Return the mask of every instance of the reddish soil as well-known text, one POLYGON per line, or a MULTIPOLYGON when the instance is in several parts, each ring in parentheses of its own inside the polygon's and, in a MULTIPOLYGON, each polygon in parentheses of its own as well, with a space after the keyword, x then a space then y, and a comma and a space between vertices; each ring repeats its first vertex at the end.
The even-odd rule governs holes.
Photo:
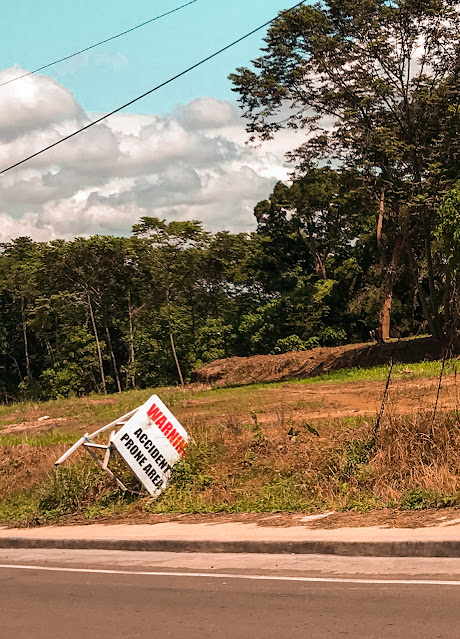
MULTIPOLYGON (((257 420, 266 426, 291 421, 297 422, 311 420, 327 421, 352 417, 369 417, 370 421, 375 418, 380 409, 386 381, 370 382, 338 383, 320 383, 309 385, 287 383, 279 388, 261 388, 247 397, 239 395, 238 389, 213 397, 190 399, 181 407, 176 409, 178 418, 185 421, 205 419, 213 423, 221 423, 231 428, 231 420, 250 421, 251 410, 257 411, 257 420)), ((408 415, 433 410, 437 394, 439 381, 439 377, 415 378, 392 380, 386 403, 385 415, 408 415)), ((438 402, 438 413, 459 408, 457 403, 460 398, 460 386, 456 388, 454 375, 445 375, 438 402)))
MULTIPOLYGON (((329 529, 368 527, 403 528, 410 529, 454 525, 460 523, 460 509, 452 508, 428 509, 417 511, 403 511, 392 509, 375 510, 367 513, 355 511, 326 513, 313 515, 309 513, 219 513, 197 514, 148 514, 140 512, 133 512, 126 516, 112 516, 108 518, 99 518, 93 523, 126 524, 130 525, 175 522, 187 524, 211 524, 239 523, 254 524, 261 527, 279 527, 286 528, 294 526, 301 526, 311 529, 329 529)), ((82 517, 70 516, 61 520, 60 525, 73 525, 89 522, 82 517)))

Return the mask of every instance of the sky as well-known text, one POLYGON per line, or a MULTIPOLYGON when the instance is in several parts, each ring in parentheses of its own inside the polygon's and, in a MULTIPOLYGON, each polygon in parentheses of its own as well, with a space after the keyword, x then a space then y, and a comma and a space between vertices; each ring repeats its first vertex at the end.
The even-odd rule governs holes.
MULTIPOLYGON (((289 169, 284 160, 284 153, 301 143, 289 133, 260 148, 247 147, 244 126, 227 76, 239 66, 246 66, 261 51, 263 33, 257 35, 102 124, 20 168, 0 177, 0 242, 26 234, 40 240, 96 233, 126 234, 142 215, 157 215, 166 219, 201 219, 209 230, 249 231, 254 227, 253 206, 266 197, 278 179, 287 179, 289 169)), ((106 113, 175 74, 256 27, 295 3, 284 0, 232 0, 198 0, 194 5, 34 76, 0 87, 0 165, 1 169, 90 121, 94 114, 106 113)), ((185 0, 114 2, 110 0, 48 1, 23 0, 9 5, 3 16, 0 43, 0 83, 183 4, 185 0)))

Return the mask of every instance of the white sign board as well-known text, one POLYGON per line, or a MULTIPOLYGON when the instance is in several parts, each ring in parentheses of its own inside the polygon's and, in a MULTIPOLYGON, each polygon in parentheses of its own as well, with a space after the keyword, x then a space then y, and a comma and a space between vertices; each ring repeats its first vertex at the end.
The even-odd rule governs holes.
POLYGON ((171 474, 172 466, 185 455, 186 449, 190 438, 186 431, 156 395, 149 399, 121 429, 113 438, 112 442, 127 464, 152 496, 158 496, 166 487, 171 474))

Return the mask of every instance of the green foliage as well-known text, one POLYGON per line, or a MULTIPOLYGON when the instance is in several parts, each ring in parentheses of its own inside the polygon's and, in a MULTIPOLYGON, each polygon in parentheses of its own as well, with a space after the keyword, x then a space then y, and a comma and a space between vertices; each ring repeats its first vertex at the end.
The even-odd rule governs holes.
POLYGON ((306 342, 296 335, 290 335, 289 337, 283 338, 278 340, 274 349, 274 353, 278 354, 290 352, 303 351, 307 350, 312 347, 306 342))
MULTIPOLYGON (((95 340, 86 327, 74 327, 59 336, 56 346, 56 353, 53 368, 44 369, 40 377, 40 382, 44 393, 47 398, 54 399, 69 397, 73 395, 80 396, 91 392, 98 369, 95 340)), ((105 344, 101 343, 104 352, 105 344)))
POLYGON ((321 344, 325 346, 336 346, 346 343, 347 337, 345 330, 341 328, 327 327, 322 331, 321 338, 321 344))
POLYGON ((368 464, 371 455, 374 449, 374 438, 366 439, 354 439, 348 442, 343 452, 343 456, 341 466, 343 476, 349 478, 354 476, 358 476, 358 480, 362 481, 367 479, 368 475, 372 474, 372 471, 368 464))
POLYGON ((459 500, 457 496, 448 496, 434 490, 426 490, 422 488, 415 488, 406 492, 401 499, 401 508, 404 510, 420 510, 428 508, 441 508, 454 506, 458 504, 459 500))
MULTIPOLYGON (((250 139, 268 140, 282 129, 303 129, 303 144, 288 154, 296 164, 296 180, 291 187, 280 186, 255 210, 260 229, 278 242, 287 260, 278 259, 282 275, 292 274, 292 257, 299 249, 293 239, 296 232, 303 238, 308 257, 303 260, 323 279, 350 277, 340 268, 349 258, 357 258, 357 268, 347 285, 340 286, 341 295, 348 299, 352 332, 376 327, 378 320, 384 330, 390 317, 401 325, 403 333, 413 330, 411 300, 406 287, 409 278, 420 301, 414 305, 435 336, 442 337, 451 318, 448 301, 451 294, 450 259, 458 234, 458 194, 453 190, 441 208, 440 245, 432 235, 438 224, 438 203, 460 178, 457 154, 460 149, 460 120, 458 110, 457 41, 460 19, 455 3, 444 0, 430 0, 426 2, 369 0, 364 3, 339 0, 327 0, 321 3, 301 6, 280 15, 269 28, 261 54, 249 68, 239 68, 231 77, 245 115, 250 139), (391 314, 392 294, 397 292, 398 299, 391 314), (339 167, 334 173, 328 165, 339 167)), ((266 262, 271 265, 273 258, 268 254, 266 262)))
POLYGON ((198 367, 209 362, 224 358, 230 355, 234 349, 234 342, 236 338, 233 326, 224 324, 223 319, 208 318, 204 323, 197 333, 194 349, 192 357, 194 366, 198 367))
POLYGON ((441 242, 446 256, 453 268, 457 269, 460 265, 460 189, 455 186, 447 195, 438 210, 438 223, 435 234, 441 242))

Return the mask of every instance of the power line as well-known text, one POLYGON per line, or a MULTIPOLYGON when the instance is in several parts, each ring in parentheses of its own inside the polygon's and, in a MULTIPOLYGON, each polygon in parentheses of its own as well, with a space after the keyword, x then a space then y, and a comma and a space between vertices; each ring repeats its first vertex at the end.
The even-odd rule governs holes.
POLYGON ((199 1, 197 0, 191 0, 188 2, 167 12, 150 19, 129 29, 87 47, 78 51, 28 72, 8 80, 0 84, 0 87, 37 73, 52 66, 68 60, 79 55, 125 35, 163 18, 179 11, 199 1))
POLYGON ((51 149, 83 132, 119 112, 185 75, 238 44, 271 24, 281 16, 303 5, 306 0, 302 0, 291 8, 278 14, 277 16, 243 36, 198 62, 176 75, 162 83, 126 103, 107 114, 93 121, 87 125, 81 128, 37 152, 10 166, 0 172, 0 175, 27 162, 51 149))

